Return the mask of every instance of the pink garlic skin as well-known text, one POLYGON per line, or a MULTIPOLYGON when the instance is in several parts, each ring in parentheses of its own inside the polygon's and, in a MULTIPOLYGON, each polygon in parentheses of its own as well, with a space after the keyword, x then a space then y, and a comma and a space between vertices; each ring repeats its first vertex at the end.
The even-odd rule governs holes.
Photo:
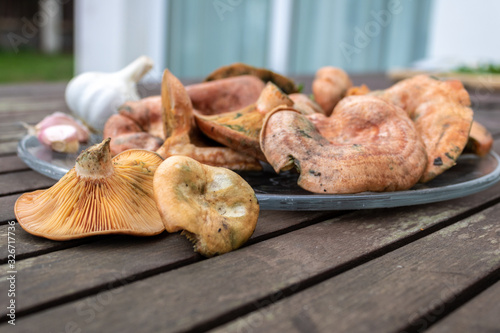
POLYGON ((79 145, 78 134, 77 130, 74 126, 70 125, 56 125, 47 127, 39 131, 37 136, 39 141, 43 144, 51 148, 52 150, 63 153, 76 153, 79 149, 79 145))
POLYGON ((77 120, 72 117, 71 116, 61 112, 55 112, 52 114, 47 116, 35 126, 35 132, 38 133, 49 127, 56 125, 69 125, 74 127, 77 132, 78 142, 87 142, 89 138, 89 133, 88 129, 77 120))

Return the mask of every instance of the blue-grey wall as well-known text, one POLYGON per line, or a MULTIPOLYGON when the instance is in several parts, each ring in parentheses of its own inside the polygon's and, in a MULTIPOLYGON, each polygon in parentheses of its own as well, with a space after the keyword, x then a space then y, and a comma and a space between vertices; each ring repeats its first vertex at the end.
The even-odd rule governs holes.
MULTIPOLYGON (((407 66, 415 60, 425 57, 431 4, 429 0, 292 0, 291 29, 286 70, 287 74, 312 74, 320 67, 326 65, 340 66, 350 72, 380 72, 390 68, 407 66)), ((262 67, 269 67, 270 31, 275 14, 272 10, 272 2, 265 0, 170 0, 168 11, 167 67, 180 77, 202 77, 218 67, 239 61, 262 67)))

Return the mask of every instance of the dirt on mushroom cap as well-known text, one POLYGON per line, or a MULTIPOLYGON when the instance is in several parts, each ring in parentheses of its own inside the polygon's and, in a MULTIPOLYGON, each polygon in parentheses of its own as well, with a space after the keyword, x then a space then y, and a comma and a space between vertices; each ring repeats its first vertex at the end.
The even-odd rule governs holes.
POLYGON ((321 115, 315 115, 315 122, 319 129, 305 116, 292 109, 278 108, 266 116, 260 140, 262 149, 268 160, 277 172, 296 167, 300 173, 298 184, 306 190, 317 193, 354 193, 366 191, 391 191, 409 189, 419 180, 427 161, 424 146, 407 114, 401 109, 378 98, 366 96, 354 96, 343 99, 336 107, 331 117, 327 118, 321 115))

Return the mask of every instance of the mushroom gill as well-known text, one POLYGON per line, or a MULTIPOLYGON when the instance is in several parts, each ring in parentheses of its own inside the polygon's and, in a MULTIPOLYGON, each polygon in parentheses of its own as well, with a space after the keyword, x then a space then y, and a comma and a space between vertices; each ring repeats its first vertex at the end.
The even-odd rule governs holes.
POLYGON ((76 161, 76 165, 51 188, 23 194, 15 203, 15 215, 21 227, 31 234, 55 240, 67 240, 102 234, 127 234, 141 236, 160 234, 164 229, 153 195, 153 177, 156 170, 163 160, 157 153, 139 149, 125 151, 111 159, 109 144, 111 139, 106 139, 101 143, 91 147, 81 153, 76 161))

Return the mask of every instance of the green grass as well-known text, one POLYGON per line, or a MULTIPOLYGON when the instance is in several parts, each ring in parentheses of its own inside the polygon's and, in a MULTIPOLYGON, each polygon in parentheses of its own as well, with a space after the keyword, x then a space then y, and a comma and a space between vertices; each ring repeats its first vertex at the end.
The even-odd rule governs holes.
POLYGON ((55 81, 67 81, 73 77, 73 66, 74 62, 72 54, 68 54, 46 55, 31 51, 20 51, 19 53, 3 52, 0 49, 0 83, 13 83, 32 82, 55 81))

